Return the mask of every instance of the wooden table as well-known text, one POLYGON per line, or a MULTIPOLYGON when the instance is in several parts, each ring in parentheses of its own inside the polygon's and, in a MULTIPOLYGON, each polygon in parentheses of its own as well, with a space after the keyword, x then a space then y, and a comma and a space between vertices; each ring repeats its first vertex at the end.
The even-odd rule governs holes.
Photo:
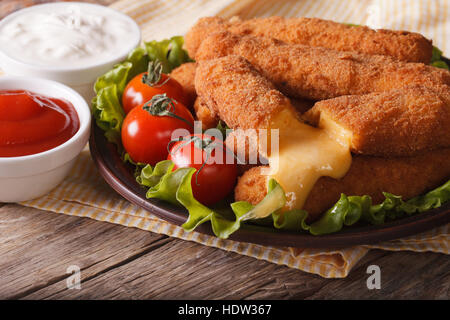
POLYGON ((326 279, 300 271, 194 243, 135 229, 89 219, 69 216, 28 208, 14 204, 0 204, 0 299, 188 299, 341 299, 380 298, 397 299, 403 298, 444 299, 450 298, 450 257, 441 254, 427 253, 372 251, 360 261, 346 279, 326 279), (370 264, 378 264, 381 269, 381 290, 367 290, 366 282, 369 275, 365 272, 370 264), (67 289, 68 267, 73 265, 79 266, 81 270, 81 289, 67 289))
MULTIPOLYGON (((427 253, 372 251, 362 259, 346 279, 326 279, 300 271, 194 243, 148 232, 84 218, 73 217, 24 207, 14 204, 0 204, 0 298, 7 299, 211 299, 344 299, 376 298, 395 299, 405 298, 448 299, 450 295, 450 257, 441 254, 427 253), (370 264, 378 264, 381 269, 381 290, 367 290, 366 282, 369 275, 365 272, 370 264), (81 289, 67 289, 68 268, 74 265, 81 269, 81 289)), ((24 4, 47 2, 38 0, 3 0, 0 5, 0 12, 2 16, 24 4)), ((88 1, 109 4, 114 0, 88 1)))

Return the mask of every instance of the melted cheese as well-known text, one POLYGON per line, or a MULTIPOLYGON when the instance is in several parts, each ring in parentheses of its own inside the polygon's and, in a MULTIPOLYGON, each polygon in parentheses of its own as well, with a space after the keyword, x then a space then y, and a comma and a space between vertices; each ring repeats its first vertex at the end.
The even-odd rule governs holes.
POLYGON ((279 128, 279 139, 278 152, 272 145, 272 154, 268 156, 270 167, 268 174, 268 179, 273 178, 281 185, 286 194, 287 202, 284 210, 301 209, 314 185, 320 177, 326 176, 338 179, 343 177, 349 169, 351 164, 350 142, 351 133, 338 126, 322 113, 318 128, 313 127, 299 121, 291 109, 284 109, 271 121, 270 128, 279 128))

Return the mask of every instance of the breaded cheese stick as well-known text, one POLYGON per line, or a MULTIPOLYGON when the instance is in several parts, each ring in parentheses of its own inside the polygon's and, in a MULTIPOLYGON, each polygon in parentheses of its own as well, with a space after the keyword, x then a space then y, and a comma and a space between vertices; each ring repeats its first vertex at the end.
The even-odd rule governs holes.
POLYGON ((205 103, 200 97, 197 97, 194 104, 194 110, 196 114, 197 119, 202 122, 202 129, 205 130, 216 127, 219 121, 219 119, 217 115, 212 112, 212 111, 205 103))
POLYGON ((258 132, 255 130, 248 130, 248 131, 237 129, 230 132, 226 138, 225 143, 229 149, 233 151, 240 163, 249 164, 253 166, 267 165, 268 163, 267 158, 262 162, 261 152, 259 152, 259 148, 260 148, 258 132))
POLYGON ((275 89, 274 85, 257 71, 248 61, 239 56, 228 55, 222 58, 198 62, 195 80, 195 87, 198 95, 211 110, 213 114, 217 114, 230 128, 253 129, 263 129, 267 128, 271 120, 272 116, 277 114, 281 110, 285 108, 291 109, 295 112, 288 98, 275 89))
POLYGON ((237 160, 238 175, 240 175, 254 167, 263 165, 267 165, 268 161, 261 162, 260 154, 258 144, 258 136, 256 131, 250 131, 246 133, 243 131, 238 129, 230 132, 226 138, 225 144, 229 149, 233 151, 236 156, 237 160), (253 158, 249 158, 251 154, 253 158))
POLYGON ((351 149, 353 153, 390 157, 401 156, 410 156, 427 150, 445 147, 450 147, 450 87, 446 86, 429 88, 416 85, 386 92, 358 95, 344 96, 317 102, 312 109, 305 113, 302 118, 314 125, 319 125, 322 118, 334 123, 333 128, 341 128, 351 135, 351 149))
MULTIPOLYGON (((426 152, 414 157, 392 158, 384 158, 364 156, 354 156, 350 169, 344 177, 338 180, 327 177, 321 177, 316 183, 310 193, 303 208, 310 214, 309 221, 317 220, 323 212, 330 208, 340 197, 341 193, 348 195, 368 195, 372 197, 374 203, 381 203, 384 198, 381 192, 387 192, 401 196, 406 200, 422 194, 440 185, 450 178, 450 148, 426 152)), ((243 174, 239 179, 235 191, 235 201, 247 201, 253 204, 259 203, 267 193, 267 177, 261 174, 262 167, 254 167, 243 174)))
POLYGON ((185 45, 190 57, 195 57, 197 49, 208 34, 219 31, 228 31, 240 35, 250 35, 274 38, 289 43, 328 48, 340 51, 352 51, 375 55, 386 55, 404 61, 429 63, 432 55, 432 42, 419 34, 405 31, 379 30, 374 30, 364 26, 357 27, 331 21, 314 18, 286 18, 278 17, 256 18, 243 21, 235 19, 231 22, 218 17, 206 17, 200 19, 185 36, 185 45))
MULTIPOLYGON (((301 117, 311 124, 326 128, 333 136, 340 135, 349 139, 352 153, 389 157, 408 156, 428 150, 450 146, 450 91, 448 86, 429 88, 417 85, 400 89, 364 95, 344 96, 317 102, 313 108, 301 117)), ((196 88, 200 97, 211 110, 212 114, 219 116, 231 128, 251 129, 266 128, 265 122, 284 107, 293 108, 286 98, 279 92, 244 59, 237 56, 228 56, 218 59, 200 61, 197 69, 196 88)))
POLYGON ((188 107, 193 108, 195 112, 198 120, 202 122, 202 129, 204 130, 216 127, 218 123, 219 119, 216 115, 211 112, 211 111, 201 99, 197 98, 197 94, 195 88, 195 72, 198 65, 194 62, 189 62, 181 65, 173 70, 170 75, 173 78, 181 84, 189 102, 190 102, 188 107))
MULTIPOLYGON (((246 163, 250 163, 252 166, 257 165, 267 164, 267 158, 263 164, 258 157, 261 155, 258 149, 259 144, 258 141, 258 134, 254 131, 246 131, 237 129, 239 130, 234 130, 228 134, 225 142, 227 146, 231 148, 239 159, 246 163), (250 160, 250 155, 254 156, 254 158, 250 160)), ((299 117, 309 110, 314 106, 314 102, 306 100, 298 99, 290 99, 292 105, 296 110, 299 117)), ((208 110, 208 107, 204 104, 201 106, 208 110)), ((209 118, 202 115, 198 118, 209 118)), ((211 113, 207 112, 209 115, 211 113)), ((199 116, 199 113, 196 115, 199 116)), ((249 168, 248 166, 245 168, 249 168)))
MULTIPOLYGON (((194 106, 194 110, 196 114, 197 119, 202 122, 202 129, 205 130, 211 128, 215 128, 219 121, 219 117, 211 111, 211 110, 202 99, 198 97, 195 101, 194 106)), ((290 99, 292 105, 300 116, 312 108, 315 102, 311 101, 302 99, 290 99)))
POLYGON ((171 71, 170 76, 178 82, 180 83, 186 96, 188 101, 188 106, 186 107, 192 108, 196 99, 197 95, 195 89, 195 75, 196 63, 192 62, 188 62, 183 64, 176 68, 171 71))
POLYGON ((228 55, 238 55, 244 57, 252 64, 284 94, 290 97, 303 98, 314 100, 320 100, 332 98, 344 95, 355 95, 386 91, 414 84, 429 86, 440 85, 450 85, 450 72, 420 63, 409 63, 398 61, 390 57, 379 55, 371 55, 348 52, 342 52, 330 49, 293 44, 289 44, 273 39, 246 35, 241 36, 226 32, 218 32, 210 35, 202 43, 197 52, 197 61, 212 59, 228 55))

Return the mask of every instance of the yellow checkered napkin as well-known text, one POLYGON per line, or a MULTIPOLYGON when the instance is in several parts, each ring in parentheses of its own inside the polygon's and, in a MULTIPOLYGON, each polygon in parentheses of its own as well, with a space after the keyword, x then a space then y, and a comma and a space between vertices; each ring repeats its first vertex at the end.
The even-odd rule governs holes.
MULTIPOLYGON (((79 157, 72 171, 62 184, 42 198, 20 204, 45 210, 104 221, 142 229, 186 240, 192 241, 298 269, 328 278, 346 277, 354 265, 372 248, 396 251, 403 250, 440 252, 449 255, 450 224, 422 234, 400 240, 392 241, 374 246, 361 246, 332 251, 276 247, 271 247, 220 239, 195 232, 185 232, 182 228, 168 223, 123 199, 106 184, 98 173, 86 148, 79 157)), ((445 17, 450 16, 450 6, 446 0, 398 0, 394 1, 388 0, 371 1, 367 0, 287 0, 283 1, 267 0, 258 1, 252 0, 216 0, 212 1, 200 0, 121 0, 111 6, 129 15, 141 25, 144 40, 160 39, 184 34, 195 21, 201 16, 219 15, 227 18, 236 15, 246 18, 257 16, 309 16, 359 24, 367 24, 376 28, 380 27, 418 31, 434 40, 435 45, 448 52, 449 22, 445 17)))

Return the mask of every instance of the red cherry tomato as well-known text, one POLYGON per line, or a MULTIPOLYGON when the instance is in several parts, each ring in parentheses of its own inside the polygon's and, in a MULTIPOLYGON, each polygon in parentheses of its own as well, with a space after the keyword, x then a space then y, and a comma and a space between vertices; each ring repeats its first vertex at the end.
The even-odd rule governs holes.
POLYGON ((183 140, 176 143, 171 148, 169 155, 167 159, 172 161, 175 165, 173 170, 185 167, 191 167, 197 169, 192 178, 191 182, 194 198, 203 204, 209 206, 225 198, 233 189, 236 183, 237 175, 237 167, 232 152, 226 148, 222 141, 209 136, 196 134, 196 135, 185 136, 183 140), (205 147, 208 143, 212 143, 208 152, 208 147, 201 149, 201 139, 205 147), (229 154, 227 159, 227 153, 229 154))
POLYGON ((144 72, 134 77, 127 85, 124 90, 122 97, 122 105, 125 112, 127 114, 134 108, 150 100, 154 95, 166 93, 167 96, 187 106, 188 100, 183 90, 183 87, 174 79, 165 74, 160 74, 161 77, 157 84, 151 85, 144 83, 142 79, 144 75, 148 75, 148 72, 144 72))
POLYGON ((161 115, 152 115, 149 110, 146 110, 144 105, 135 108, 130 111, 123 121, 121 134, 123 146, 130 156, 133 161, 143 163, 154 165, 158 162, 166 159, 168 154, 168 145, 172 138, 173 131, 177 129, 185 129, 192 134, 194 120, 192 115, 185 106, 177 102, 173 102, 173 109, 170 111, 176 116, 186 120, 185 121, 169 115, 159 116, 161 115))

